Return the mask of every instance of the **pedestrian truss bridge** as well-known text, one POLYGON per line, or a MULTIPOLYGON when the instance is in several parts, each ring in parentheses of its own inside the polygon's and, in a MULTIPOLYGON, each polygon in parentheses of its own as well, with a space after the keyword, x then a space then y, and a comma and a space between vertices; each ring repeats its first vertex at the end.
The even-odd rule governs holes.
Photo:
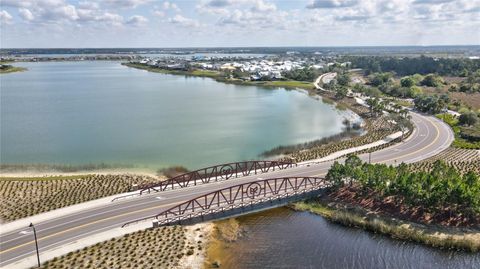
POLYGON ((229 186, 206 193, 162 211, 157 214, 125 223, 122 227, 144 221, 153 220, 155 225, 191 224, 208 220, 219 219, 235 216, 281 206, 317 195, 332 185, 322 177, 277 177, 262 179, 235 184, 235 178, 264 173, 271 171, 287 169, 297 165, 291 162, 263 161, 248 161, 218 165, 186 173, 156 184, 147 185, 141 188, 140 193, 160 192, 173 189, 184 188, 190 188, 194 190, 195 186, 228 180, 232 182, 229 186))

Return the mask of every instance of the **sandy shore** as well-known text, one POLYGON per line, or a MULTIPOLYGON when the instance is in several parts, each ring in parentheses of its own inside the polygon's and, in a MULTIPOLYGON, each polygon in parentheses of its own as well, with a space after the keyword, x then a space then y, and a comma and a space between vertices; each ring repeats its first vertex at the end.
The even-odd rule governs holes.
POLYGON ((209 244, 210 239, 214 230, 214 224, 210 222, 208 223, 201 223, 189 226, 186 227, 185 233, 187 238, 187 242, 192 245, 197 246, 194 255, 187 255, 183 256, 179 263, 178 269, 196 269, 203 268, 207 257, 207 248, 209 244))

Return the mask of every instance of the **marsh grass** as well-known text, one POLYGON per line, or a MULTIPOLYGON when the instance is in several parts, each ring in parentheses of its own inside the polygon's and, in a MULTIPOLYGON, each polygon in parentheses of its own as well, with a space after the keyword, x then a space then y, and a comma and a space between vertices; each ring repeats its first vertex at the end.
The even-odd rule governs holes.
POLYGON ((322 216, 336 223, 352 227, 358 227, 373 232, 391 236, 392 238, 411 241, 420 243, 434 247, 445 249, 455 249, 476 252, 480 251, 480 231, 474 229, 447 227, 443 227, 432 225, 425 225, 406 221, 370 213, 363 209, 356 207, 351 207, 339 204, 328 204, 317 201, 309 201, 293 204, 291 207, 296 210, 311 212, 322 216))

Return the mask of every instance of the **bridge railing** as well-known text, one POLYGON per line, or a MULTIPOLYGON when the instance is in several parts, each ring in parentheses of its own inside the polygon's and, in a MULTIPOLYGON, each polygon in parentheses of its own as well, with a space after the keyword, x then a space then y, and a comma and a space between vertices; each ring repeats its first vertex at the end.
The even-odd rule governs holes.
POLYGON ((317 177, 286 177, 282 178, 277 178, 267 179, 244 183, 232 186, 205 194, 177 205, 162 212, 156 215, 132 221, 124 224, 122 227, 135 223, 152 219, 157 219, 162 225, 179 221, 195 217, 209 215, 217 212, 224 211, 274 200, 303 194, 324 188, 330 187, 332 184, 323 178, 317 177))
POLYGON ((293 162, 283 161, 246 161, 242 162, 238 162, 216 165, 182 174, 158 183, 151 184, 141 187, 140 194, 144 192, 156 191, 157 192, 169 189, 180 188, 213 182, 235 178, 241 176, 248 176, 253 174, 271 172, 269 171, 281 170, 295 166, 297 166, 297 164, 293 162))

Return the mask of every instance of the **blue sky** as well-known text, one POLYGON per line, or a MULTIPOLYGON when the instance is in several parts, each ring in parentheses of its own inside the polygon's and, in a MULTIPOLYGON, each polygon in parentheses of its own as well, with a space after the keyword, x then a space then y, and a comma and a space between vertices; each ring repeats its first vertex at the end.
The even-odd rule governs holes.
POLYGON ((436 45, 467 44, 480 45, 480 0, 289 0, 278 1, 268 0, 172 0, 166 1, 148 0, 0 0, 1 48, 24 47, 180 47, 271 46, 370 46, 393 45, 436 45))

